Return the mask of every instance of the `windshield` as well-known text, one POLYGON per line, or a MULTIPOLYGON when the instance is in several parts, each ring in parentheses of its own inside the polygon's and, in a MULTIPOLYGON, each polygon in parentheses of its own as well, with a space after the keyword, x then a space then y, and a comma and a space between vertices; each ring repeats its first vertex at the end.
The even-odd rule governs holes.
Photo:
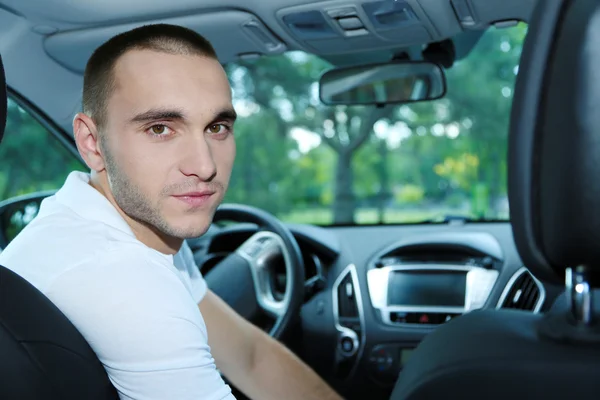
POLYGON ((232 85, 235 107, 240 116, 236 125, 237 157, 226 201, 253 205, 269 211, 284 221, 326 225, 415 223, 440 220, 452 216, 489 220, 508 220, 506 169, 507 137, 512 96, 526 26, 522 24, 511 28, 487 30, 470 54, 447 70, 447 95, 441 100, 380 108, 368 106, 324 106, 318 99, 317 79, 333 66, 316 56, 298 51, 226 65, 232 85))

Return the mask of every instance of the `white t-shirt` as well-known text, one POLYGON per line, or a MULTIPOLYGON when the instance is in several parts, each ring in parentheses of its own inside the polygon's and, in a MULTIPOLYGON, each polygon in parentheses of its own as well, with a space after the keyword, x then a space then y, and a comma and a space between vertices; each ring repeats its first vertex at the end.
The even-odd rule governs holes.
POLYGON ((230 387, 225 384, 216 367, 208 345, 206 327, 198 306, 206 291, 206 284, 195 264, 190 248, 186 245, 174 256, 160 253, 137 240, 128 225, 108 200, 89 184, 89 175, 81 172, 71 172, 61 190, 43 201, 38 215, 9 245, 0 255, 0 263, 25 278, 43 293, 69 318, 95 351, 122 399, 195 399, 233 399, 230 387))

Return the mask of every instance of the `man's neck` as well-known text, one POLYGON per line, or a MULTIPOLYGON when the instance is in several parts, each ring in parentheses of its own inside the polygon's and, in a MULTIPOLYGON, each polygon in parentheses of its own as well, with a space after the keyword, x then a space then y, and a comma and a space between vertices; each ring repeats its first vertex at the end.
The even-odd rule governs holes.
POLYGON ((145 245, 158 251, 164 254, 174 254, 178 252, 184 240, 165 235, 147 224, 136 220, 130 217, 119 207, 110 190, 107 189, 108 185, 107 179, 102 177, 97 174, 92 174, 89 184, 104 196, 115 208, 131 229, 136 238, 145 245))

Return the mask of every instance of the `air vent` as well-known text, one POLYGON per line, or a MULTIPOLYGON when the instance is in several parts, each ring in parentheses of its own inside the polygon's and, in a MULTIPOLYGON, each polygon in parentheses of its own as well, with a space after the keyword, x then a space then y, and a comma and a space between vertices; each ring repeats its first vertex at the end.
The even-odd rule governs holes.
POLYGON ((527 311, 538 312, 541 307, 545 295, 543 285, 533 277, 533 275, 525 268, 521 268, 509 281, 506 288, 501 297, 498 308, 523 310, 527 311))
POLYGON ((338 299, 338 314, 340 319, 347 318, 357 318, 359 317, 357 301, 356 300, 356 296, 351 274, 347 273, 343 280, 340 283, 337 289, 338 299))

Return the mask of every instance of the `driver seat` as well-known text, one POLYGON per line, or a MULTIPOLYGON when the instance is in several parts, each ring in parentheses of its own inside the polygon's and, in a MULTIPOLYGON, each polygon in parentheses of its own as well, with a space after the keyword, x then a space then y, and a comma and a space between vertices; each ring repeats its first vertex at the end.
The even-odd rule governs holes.
POLYGON ((509 138, 508 181, 511 221, 516 247, 524 264, 540 281, 565 285, 566 307, 555 307, 542 315, 516 310, 483 310, 470 312, 441 326, 425 338, 412 355, 405 369, 401 372, 392 396, 394 400, 412 400, 446 398, 475 399, 596 399, 600 397, 600 315, 593 298, 594 290, 600 288, 600 96, 600 48, 598 41, 600 30, 600 2, 596 0, 538 0, 526 37, 514 95, 509 138))
MULTIPOLYGON (((61 311, 46 297, 21 277, 3 266, 0 266, 0 399, 7 400, 71 399, 76 400, 109 400, 118 399, 117 391, 112 385, 103 366, 87 342, 61 311)), ((0 56, 0 142, 4 133, 7 115, 7 94, 4 68, 0 56)))

